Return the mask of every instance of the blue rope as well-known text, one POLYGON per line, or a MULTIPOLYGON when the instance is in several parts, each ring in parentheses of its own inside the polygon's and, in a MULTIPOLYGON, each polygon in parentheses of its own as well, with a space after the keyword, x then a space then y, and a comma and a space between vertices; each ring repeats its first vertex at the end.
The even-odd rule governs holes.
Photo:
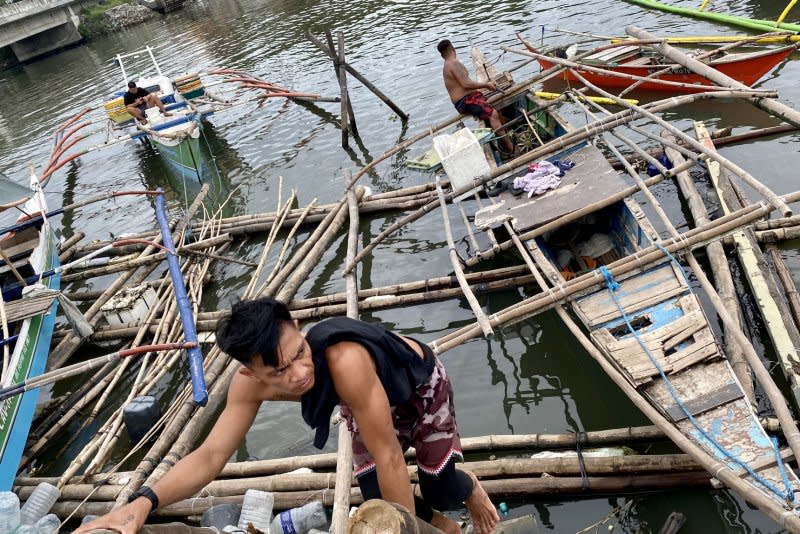
MULTIPOLYGON (((601 266, 599 270, 606 282, 609 292, 629 331, 635 338, 659 373, 673 399, 695 428, 706 440, 716 447, 723 456, 740 466, 754 479, 770 491, 788 503, 792 503, 794 499, 794 493, 784 470, 780 454, 776 454, 777 460, 787 491, 783 492, 773 484, 759 475, 745 462, 741 460, 719 443, 701 427, 699 423, 683 403, 673 385, 649 348, 632 325, 628 316, 624 311, 615 292, 620 289, 619 283, 614 279, 612 274, 605 266, 601 266)), ((686 274, 682 266, 668 251, 659 244, 655 243, 670 259, 678 265, 691 291, 686 274)), ((777 452, 777 441, 775 447, 777 452)))
POLYGON ((779 449, 777 437, 771 436, 771 439, 777 461, 777 464, 784 484, 787 490, 789 497, 786 502, 793 502, 795 497, 793 488, 790 483, 779 449))

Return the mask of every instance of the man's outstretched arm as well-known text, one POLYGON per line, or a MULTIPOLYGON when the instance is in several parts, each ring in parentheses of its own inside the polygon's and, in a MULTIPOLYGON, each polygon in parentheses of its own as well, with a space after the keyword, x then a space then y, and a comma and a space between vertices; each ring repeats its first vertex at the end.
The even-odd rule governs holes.
POLYGON ((357 343, 343 342, 330 347, 327 354, 330 372, 336 391, 343 403, 347 405, 353 413, 363 442, 375 460, 377 477, 382 499, 404 505, 411 513, 415 512, 414 501, 409 477, 402 450, 394 429, 389 402, 384 389, 376 373, 374 362, 366 349, 357 343))
POLYGON ((483 89, 496 90, 496 84, 490 81, 485 83, 474 81, 470 79, 468 72, 464 66, 460 62, 458 66, 451 69, 451 75, 456 79, 457 83, 467 90, 478 90, 483 89))
MULTIPOLYGON (((229 390, 227 404, 210 433, 202 445, 177 463, 151 488, 158 498, 159 508, 196 494, 216 477, 242 441, 253 422, 258 411, 260 403, 247 398, 241 393, 250 379, 237 374, 232 381, 229 390)), ((151 511, 151 503, 146 497, 139 497, 134 501, 82 526, 73 533, 76 534, 102 528, 116 530, 124 534, 135 534, 145 523, 148 515, 151 511)))

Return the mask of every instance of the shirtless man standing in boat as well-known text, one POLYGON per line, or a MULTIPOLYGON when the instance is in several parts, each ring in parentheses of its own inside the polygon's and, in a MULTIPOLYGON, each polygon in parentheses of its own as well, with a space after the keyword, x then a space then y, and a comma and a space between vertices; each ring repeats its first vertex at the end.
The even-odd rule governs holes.
POLYGON ((500 520, 494 506, 474 475, 455 468, 455 460, 463 458, 455 417, 451 383, 443 365, 426 344, 392 333, 379 323, 366 323, 341 316, 317 323, 305 334, 299 330, 283 302, 262 298, 234 304, 229 319, 221 321, 217 334, 217 346, 242 364, 229 385, 227 404, 204 443, 172 467, 152 488, 142 487, 128 504, 77 529, 75 534, 106 527, 127 534, 135 534, 155 508, 190 498, 216 478, 244 439, 264 401, 300 401, 302 415, 307 424, 316 429, 314 445, 322 449, 328 438, 331 414, 338 405, 353 437, 354 473, 365 500, 379 498, 399 504, 448 534, 461 534, 459 525, 436 510, 453 510, 465 505, 471 515, 476 534, 490 534, 500 520), (421 498, 414 494, 403 453, 411 445, 415 446, 421 498))
MULTIPOLYGON (((485 95, 479 90, 483 89, 496 90, 496 84, 491 81, 484 83, 472 81, 466 68, 462 63, 458 61, 456 51, 450 40, 444 39, 438 43, 437 48, 444 60, 443 73, 444 83, 452 102, 459 113, 472 116, 488 122, 494 131, 501 135, 506 132, 503 126, 504 121, 498 112, 487 103, 485 95)), ((509 153, 513 153, 514 149, 513 142, 507 137, 503 137, 504 146, 509 153)))

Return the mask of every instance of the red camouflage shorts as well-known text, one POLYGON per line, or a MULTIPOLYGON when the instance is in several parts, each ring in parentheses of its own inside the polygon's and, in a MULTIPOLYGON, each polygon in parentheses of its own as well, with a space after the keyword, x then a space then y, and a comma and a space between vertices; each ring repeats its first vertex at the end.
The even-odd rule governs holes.
POLYGON ((463 97, 454 103, 455 109, 461 114, 473 116, 488 122, 494 110, 487 102, 484 94, 478 90, 463 97))
MULTIPOLYGON (((390 407, 395 431, 403 451, 414 445, 418 468, 434 476, 438 475, 452 457, 456 456, 463 461, 463 455, 455 417, 452 386, 442 363, 437 359, 429 380, 418 387, 409 401, 401 405, 390 407)), ((341 413, 346 421, 352 436, 354 475, 357 478, 375 469, 374 459, 367 449, 360 436, 357 424, 349 407, 341 405, 341 413)))

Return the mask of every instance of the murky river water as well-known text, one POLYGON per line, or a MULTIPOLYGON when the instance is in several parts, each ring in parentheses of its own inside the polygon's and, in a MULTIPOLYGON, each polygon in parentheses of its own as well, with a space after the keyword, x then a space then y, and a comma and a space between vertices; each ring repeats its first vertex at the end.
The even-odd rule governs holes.
MULTIPOLYGON (((401 140, 453 114, 440 78, 441 62, 434 44, 446 36, 459 47, 478 45, 505 69, 520 59, 496 53, 501 44, 513 44, 517 30, 538 38, 544 25, 546 37, 560 39, 552 30, 558 27, 603 34, 621 34, 628 23, 659 33, 696 34, 731 33, 728 28, 643 10, 617 0, 524 2, 520 1, 375 0, 362 2, 253 0, 195 0, 180 11, 0 74, 0 171, 23 181, 28 163, 41 165, 49 156, 49 136, 55 126, 85 106, 101 104, 122 82, 111 57, 147 45, 154 47, 164 72, 175 73, 219 67, 239 68, 293 89, 333 95, 338 91, 332 67, 303 36, 304 31, 344 30, 350 61, 412 116, 406 128, 364 88, 352 81, 351 93, 362 143, 342 151, 336 120, 339 104, 323 104, 313 113, 303 107, 272 102, 256 113, 237 112, 212 117, 206 131, 227 187, 240 187, 232 208, 238 213, 274 210, 279 176, 297 192, 302 205, 317 197, 324 203, 341 197, 343 169, 359 167, 401 140)), ((458 417, 462 435, 582 431, 641 424, 646 422, 570 336, 554 315, 546 314, 503 332, 495 341, 473 340, 443 357, 455 384, 458 417)), ((680 491, 625 497, 570 500, 548 499, 514 507, 513 514, 534 511, 547 530, 572 533, 596 521, 630 497, 634 502, 626 516, 610 522, 626 532, 658 530, 670 511, 681 510, 689 519, 682 532, 779 532, 778 527, 740 499, 726 492, 680 491)), ((47 189, 51 208, 105 191, 169 185, 162 163, 139 147, 131 145, 89 155, 56 174, 47 189)), ((379 246, 359 277, 364 288, 450 273, 439 215, 429 215, 379 246)), ((265 407, 238 454, 240 460, 311 452, 310 435, 295 407, 275 403, 265 407)), ((797 189, 800 154, 797 134, 726 148, 723 152, 779 192, 797 189)), ((400 332, 431 340, 472 319, 466 302, 448 301, 414 308, 365 314, 365 318, 384 321, 400 332)), ((60 232, 67 237, 79 228, 93 239, 152 227, 151 206, 127 199, 65 218, 60 232)), ((703 119, 711 127, 762 127, 775 122, 747 104, 704 104, 672 111, 667 116, 688 130, 692 119, 703 119)), ((342 290, 341 268, 346 246, 339 238, 297 296, 311 296, 342 290)), ((204 309, 227 305, 240 293, 248 278, 241 266, 217 265, 204 309)), ((763 81, 762 87, 779 90, 783 101, 800 107, 800 63, 795 57, 763 81)), ((393 160, 379 167, 367 184, 380 191, 424 182, 430 177, 405 171, 393 160)), ((760 18, 776 18, 786 2, 713 1, 715 10, 760 18)), ((662 184, 656 191, 678 222, 683 216, 673 184, 662 184)), ((397 218, 374 217, 361 224, 366 241, 397 218)), ((515 293, 481 299, 489 311, 499 310, 518 297, 515 293)), ((800 272, 797 250, 788 245, 785 253, 796 275, 800 272)), ((261 246, 243 246, 242 259, 257 261, 261 246)), ((184 206, 181 197, 172 195, 171 208, 177 212, 184 206)), ((697 6, 700 0, 672 1, 676 4, 697 6)), ((51 471, 63 470, 64 462, 54 461, 51 471)), ((517 74, 518 80, 535 69, 529 67, 517 74)))

